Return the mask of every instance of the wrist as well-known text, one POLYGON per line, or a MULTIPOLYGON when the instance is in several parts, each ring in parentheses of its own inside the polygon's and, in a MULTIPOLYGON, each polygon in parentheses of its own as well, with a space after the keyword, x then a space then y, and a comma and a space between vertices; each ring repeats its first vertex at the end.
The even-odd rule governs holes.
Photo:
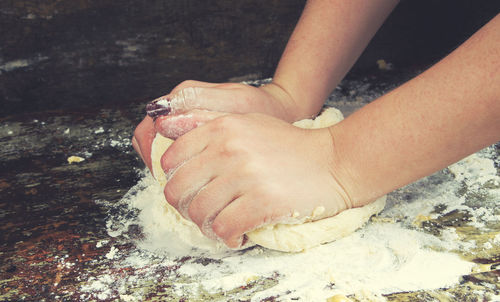
POLYGON ((259 89, 268 95, 268 98, 273 101, 272 107, 273 115, 282 119, 288 122, 295 122, 297 119, 297 107, 294 98, 281 86, 273 82, 260 86, 259 89))
POLYGON ((263 91, 268 94, 273 101, 277 101, 279 110, 275 116, 277 116, 289 122, 293 122, 316 116, 322 107, 322 102, 320 106, 315 106, 317 102, 313 102, 307 97, 300 97, 290 89, 287 89, 287 85, 275 79, 271 83, 258 87, 263 91))
POLYGON ((351 207, 361 207, 382 196, 387 193, 383 189, 383 183, 378 183, 384 181, 383 177, 367 177, 367 175, 372 175, 377 173, 368 173, 358 163, 363 160, 359 158, 365 154, 359 154, 350 147, 350 139, 345 139, 346 135, 342 128, 342 122, 328 128, 331 138, 333 151, 330 165, 331 173, 343 189, 347 197, 351 207))

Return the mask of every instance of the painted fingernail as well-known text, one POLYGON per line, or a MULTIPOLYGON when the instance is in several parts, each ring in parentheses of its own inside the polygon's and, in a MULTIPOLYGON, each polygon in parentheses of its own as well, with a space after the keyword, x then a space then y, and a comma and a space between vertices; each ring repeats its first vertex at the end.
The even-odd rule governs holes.
POLYGON ((147 115, 153 118, 154 119, 160 116, 166 115, 170 113, 172 109, 171 107, 170 100, 168 97, 161 97, 159 98, 154 100, 146 105, 146 109, 147 115))

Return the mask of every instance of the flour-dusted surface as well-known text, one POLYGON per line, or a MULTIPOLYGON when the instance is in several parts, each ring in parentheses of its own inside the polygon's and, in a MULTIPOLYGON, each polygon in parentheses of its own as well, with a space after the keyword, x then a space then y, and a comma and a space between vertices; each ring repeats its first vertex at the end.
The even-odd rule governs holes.
MULTIPOLYGON (((499 179, 492 157, 494 153, 490 147, 444 170, 389 195, 387 208, 364 228, 340 240, 300 253, 283 253, 256 247, 241 251, 208 252, 200 249, 192 249, 171 233, 170 226, 156 214, 164 201, 157 196, 161 191, 153 177, 146 170, 142 179, 121 201, 121 213, 108 217, 109 234, 116 238, 127 235, 131 226, 139 226, 144 237, 129 240, 137 247, 130 251, 115 250, 109 245, 115 259, 112 267, 100 277, 86 282, 82 289, 84 297, 99 297, 142 300, 146 297, 139 291, 129 292, 131 287, 140 288, 144 283, 153 282, 165 285, 165 295, 172 299, 232 301, 241 300, 259 301, 273 296, 278 301, 321 301, 336 294, 342 294, 361 301, 366 298, 383 301, 385 296, 393 293, 455 287, 462 281, 461 276, 489 269, 466 260, 462 256, 480 255, 483 251, 500 248, 500 235, 491 228, 500 221, 500 213, 492 205, 499 201, 500 193, 499 179), (473 240, 465 233, 473 229, 487 235, 473 240), (479 194, 487 198, 479 208, 470 197, 479 194), (135 271, 132 275, 116 274, 123 271, 135 271), (462 221, 456 225, 452 221, 462 221)), ((494 289, 488 293, 475 290, 475 294, 489 301, 499 301, 494 289)), ((448 296, 454 297, 451 289, 448 296)))
MULTIPOLYGON (((191 250, 182 238, 176 238, 171 226, 161 220, 162 216, 152 214, 161 208, 163 200, 157 196, 161 192, 155 180, 148 173, 123 201, 142 211, 134 222, 144 227, 145 239, 135 242, 142 251, 131 255, 124 255, 115 265, 126 267, 131 264, 136 270, 153 264, 157 266, 176 267, 172 277, 178 296, 196 297, 202 293, 214 294, 233 291, 253 283, 271 279, 278 283, 269 288, 262 288, 256 293, 244 291, 231 295, 231 299, 244 299, 251 295, 254 302, 268 297, 278 295, 283 298, 300 298, 304 301, 316 301, 340 293, 346 295, 363 293, 377 296, 394 292, 430 289, 450 286, 457 282, 459 277, 470 272, 473 264, 461 259, 458 255, 435 251, 457 248, 457 244, 441 240, 431 235, 406 228, 400 224, 388 222, 371 223, 365 228, 351 235, 332 243, 300 253, 287 253, 277 252, 258 247, 242 251, 219 251, 191 250), (161 261, 151 261, 147 259, 153 256, 160 257, 161 261), (185 257, 190 257, 187 261, 178 262, 185 257)), ((122 283, 124 287, 130 280, 113 277, 109 285, 122 283)), ((122 224, 122 230, 127 230, 129 221, 115 216, 122 224)), ((99 287, 109 279, 109 275, 103 280, 95 280, 95 285, 99 287)), ((112 235, 118 235, 120 230, 113 230, 112 235)), ((117 254, 115 247, 110 247, 113 254, 117 254)))
MULTIPOLYGON (((202 281, 204 286, 196 288, 192 283, 194 271, 203 265, 212 266, 223 261, 212 255, 166 256, 164 252, 150 252, 151 246, 141 246, 149 237, 137 217, 140 210, 129 206, 127 199, 122 200, 124 194, 144 177, 135 167, 140 166, 140 160, 131 147, 130 140, 135 126, 143 116, 145 107, 141 104, 116 111, 109 108, 86 112, 51 112, 8 118, 0 126, 0 164, 3 168, 0 179, 0 214, 4 227, 0 235, 0 252, 2 256, 0 268, 0 301, 136 301, 151 300, 174 301, 234 301, 233 297, 245 297, 240 301, 248 301, 255 295, 278 284, 284 284, 284 275, 277 272, 271 277, 258 279, 243 272, 227 275, 223 278, 202 281), (213 294, 202 289, 222 283, 224 288, 248 282, 248 284, 229 291, 213 290, 213 294), (68 164, 67 157, 75 155, 86 159, 79 163, 68 164), (184 266, 183 276, 178 272, 184 266)), ((401 224, 406 228, 422 231, 459 246, 454 252, 476 263, 472 272, 460 278, 459 282, 449 288, 388 294, 386 300, 403 302, 468 301, 499 301, 500 285, 499 279, 500 231, 497 178, 487 171, 498 170, 500 162, 500 143, 479 153, 474 161, 459 166, 465 177, 459 182, 448 169, 388 195, 388 208, 377 219, 377 223, 392 222, 401 224)), ((343 81, 329 105, 339 108, 345 113, 373 99, 393 84, 368 77, 354 81, 343 81)), ((272 296, 264 301, 287 301, 286 297, 272 296)), ((366 292, 359 290, 356 296, 348 297, 357 302, 366 292)), ((171 240, 163 243, 168 248, 174 247, 171 240)), ((426 270, 430 278, 435 269, 422 268, 426 270)), ((268 294, 281 292, 278 286, 268 294)))
MULTIPOLYGON (((159 205, 144 199, 154 188, 154 180, 146 171, 138 184, 117 204, 98 201, 103 207, 109 209, 108 232, 112 237, 110 241, 102 244, 101 249, 113 254, 113 260, 96 275, 87 278, 85 274, 81 274, 81 299, 117 299, 129 301, 141 301, 151 296, 164 298, 168 301, 261 301, 321 301, 340 292, 355 301, 378 301, 500 301, 498 258, 500 254, 500 211, 497 206, 500 199, 498 146, 492 146, 446 169, 388 195, 386 209, 364 228, 341 240, 299 254, 289 254, 271 251, 256 247, 245 251, 212 253, 200 250, 193 250, 174 237, 162 225, 163 221, 151 221, 159 205)), ((369 84, 350 83, 335 92, 347 89, 357 104, 352 104, 350 96, 344 101, 327 102, 345 112, 358 108, 375 97, 369 84)))

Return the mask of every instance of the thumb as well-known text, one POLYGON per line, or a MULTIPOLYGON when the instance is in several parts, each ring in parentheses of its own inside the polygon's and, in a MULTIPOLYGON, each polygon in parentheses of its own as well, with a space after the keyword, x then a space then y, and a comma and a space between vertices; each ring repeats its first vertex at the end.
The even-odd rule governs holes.
POLYGON ((201 110, 195 109, 183 114, 163 115, 158 117, 155 121, 155 130, 165 137, 175 139, 181 136, 191 130, 206 123, 206 122, 225 115, 229 113, 201 110))

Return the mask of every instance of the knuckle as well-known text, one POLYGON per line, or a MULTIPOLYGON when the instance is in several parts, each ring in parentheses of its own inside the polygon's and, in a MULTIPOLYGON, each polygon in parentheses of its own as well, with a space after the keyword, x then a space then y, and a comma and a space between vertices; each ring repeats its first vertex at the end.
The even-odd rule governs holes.
POLYGON ((239 170, 240 174, 247 177, 254 177, 259 175, 259 171, 260 173, 263 169, 257 164, 253 161, 247 158, 248 159, 244 162, 239 170))
POLYGON ((252 168, 252 161, 250 152, 247 148, 247 145, 240 139, 236 138, 222 141, 217 147, 218 148, 216 151, 218 156, 227 160, 231 159, 234 164, 238 166, 238 175, 242 176, 255 175, 258 168, 252 168))
POLYGON ((197 88, 192 86, 188 86, 181 89, 178 94, 184 98, 185 99, 191 99, 195 97, 197 89, 194 88, 197 88))
POLYGON ((184 80, 175 87, 174 90, 178 90, 188 87, 192 86, 197 82, 193 80, 184 80))
POLYGON ((238 154, 239 152, 239 147, 237 143, 233 140, 225 140, 220 146, 219 154, 223 156, 230 157, 232 157, 238 154))

